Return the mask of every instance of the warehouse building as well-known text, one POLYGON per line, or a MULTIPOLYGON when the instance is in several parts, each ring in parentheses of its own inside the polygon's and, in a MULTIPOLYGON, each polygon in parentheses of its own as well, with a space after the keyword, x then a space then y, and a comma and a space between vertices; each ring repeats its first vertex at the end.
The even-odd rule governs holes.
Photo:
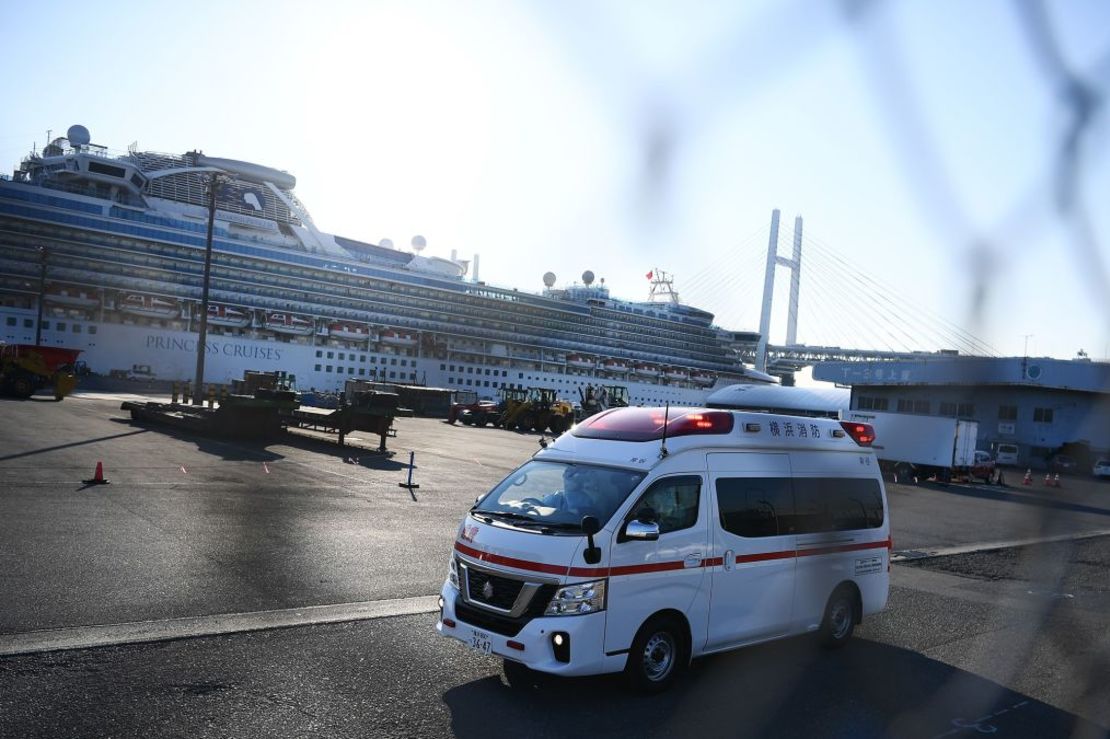
POLYGON ((930 355, 911 360, 828 362, 814 365, 813 378, 851 387, 850 409, 959 417, 978 421, 978 448, 995 452, 999 443, 1017 445, 1019 465, 1042 468, 1054 455, 1064 453, 1087 465, 1089 458, 1110 453, 1110 363, 1025 357, 991 358, 930 355))

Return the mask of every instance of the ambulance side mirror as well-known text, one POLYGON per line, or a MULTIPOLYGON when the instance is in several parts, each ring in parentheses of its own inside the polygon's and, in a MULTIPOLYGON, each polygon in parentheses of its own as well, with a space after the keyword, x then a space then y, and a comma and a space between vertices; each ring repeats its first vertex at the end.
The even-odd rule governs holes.
POLYGON ((582 518, 580 525, 583 532, 587 537, 587 547, 583 553, 584 560, 588 564, 597 564, 601 558, 601 549, 595 545, 593 536, 599 532, 601 528, 599 520, 593 516, 587 515, 582 518))

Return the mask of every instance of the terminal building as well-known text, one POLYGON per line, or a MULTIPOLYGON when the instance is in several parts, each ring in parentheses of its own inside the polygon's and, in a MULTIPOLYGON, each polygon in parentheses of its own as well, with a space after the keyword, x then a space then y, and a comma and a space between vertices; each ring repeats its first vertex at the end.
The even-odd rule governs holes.
POLYGON ((813 366, 813 378, 850 387, 850 408, 854 410, 952 416, 978 421, 978 448, 994 452, 1000 443, 1017 445, 1020 466, 1042 467, 1057 452, 1074 456, 1081 465, 1089 463, 1083 456, 1092 458, 1110 453, 1110 363, 1025 357, 994 358, 929 355, 920 359, 902 360, 825 362, 813 366))

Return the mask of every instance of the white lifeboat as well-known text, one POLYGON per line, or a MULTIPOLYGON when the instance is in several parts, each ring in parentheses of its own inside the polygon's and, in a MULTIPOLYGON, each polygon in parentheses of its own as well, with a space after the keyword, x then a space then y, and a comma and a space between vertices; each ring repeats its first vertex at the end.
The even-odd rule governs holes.
POLYGON ((717 378, 715 375, 705 372, 695 372, 691 374, 691 379, 695 384, 706 387, 711 386, 716 382, 717 378))
POLYGON ((173 318, 180 315, 180 307, 176 300, 161 297, 135 293, 126 295, 119 305, 119 310, 128 314, 160 318, 173 318))
POLYGON ((346 321, 328 323, 328 332, 331 337, 358 342, 367 342, 370 337, 370 329, 368 324, 358 322, 346 321))
POLYGON ((45 290, 45 301, 52 304, 78 308, 94 308, 100 306, 100 300, 95 290, 90 288, 81 288, 73 286, 57 284, 50 284, 45 290))
POLYGON ((416 338, 412 334, 391 329, 385 329, 380 332, 379 343, 397 346, 410 347, 415 346, 417 342, 416 338))
POLYGON ((579 354, 569 354, 566 358, 566 363, 568 367, 580 369, 593 369, 596 365, 596 361, 591 357, 579 354))
POLYGON ((667 367, 664 372, 664 377, 669 380, 681 381, 688 380, 690 376, 689 372, 683 368, 675 367, 667 367))
POLYGON ((628 371, 628 364, 622 360, 613 358, 610 358, 602 361, 601 368, 606 371, 614 373, 623 373, 628 371))
POLYGON ((248 326, 251 321, 251 315, 249 310, 238 307, 220 304, 212 304, 208 305, 207 321, 208 325, 242 328, 248 326))
POLYGON ((314 322, 312 318, 297 314, 277 312, 271 312, 266 315, 265 328, 278 333, 296 335, 307 335, 312 333, 314 329, 314 322))
POLYGON ((650 363, 638 363, 633 366, 633 373, 639 376, 655 378, 659 376, 660 370, 658 366, 650 363))

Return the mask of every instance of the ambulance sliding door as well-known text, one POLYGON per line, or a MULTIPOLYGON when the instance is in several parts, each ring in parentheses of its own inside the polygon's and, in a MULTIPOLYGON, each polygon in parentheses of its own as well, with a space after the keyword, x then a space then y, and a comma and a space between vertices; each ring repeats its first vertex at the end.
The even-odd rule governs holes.
POLYGON ((712 557, 721 559, 712 569, 708 651, 786 634, 791 624, 795 581, 795 538, 792 529, 794 507, 789 457, 784 453, 730 453, 709 453, 708 468, 710 481, 712 557))

